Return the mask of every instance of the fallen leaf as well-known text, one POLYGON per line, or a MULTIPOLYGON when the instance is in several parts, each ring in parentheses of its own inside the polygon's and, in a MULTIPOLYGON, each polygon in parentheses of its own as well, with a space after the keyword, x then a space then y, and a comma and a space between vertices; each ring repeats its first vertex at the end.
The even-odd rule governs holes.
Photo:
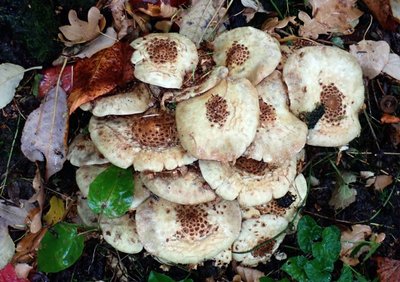
POLYGON ((38 202, 38 206, 36 214, 32 216, 28 216, 29 219, 30 217, 30 222, 29 226, 30 228, 30 232, 35 233, 41 230, 42 226, 41 218, 42 214, 43 207, 45 199, 43 182, 41 177, 39 168, 37 167, 34 179, 32 185, 35 191, 35 193, 29 200, 30 203, 38 202))
POLYGON ((28 279, 20 278, 17 275, 13 265, 11 264, 9 264, 4 267, 4 268, 0 270, 0 281, 9 282, 29 282, 29 280, 28 279))
POLYGON ((264 8, 260 1, 256 0, 241 0, 242 5, 245 7, 242 14, 246 17, 246 21, 247 23, 251 21, 254 17, 256 13, 267 13, 264 8))
POLYGON ((17 277, 22 278, 28 278, 28 276, 30 272, 33 268, 32 266, 26 263, 18 263, 14 266, 17 277))
POLYGON ((60 40, 63 41, 66 46, 70 46, 90 41, 98 36, 105 26, 105 20, 99 9, 95 7, 91 7, 88 12, 88 21, 83 21, 78 18, 75 10, 70 10, 68 14, 70 25, 61 26, 59 29, 62 32, 59 35, 60 40))
POLYGON ((265 31, 277 38, 280 38, 280 35, 275 32, 275 29, 280 29, 285 28, 289 23, 293 23, 291 24, 295 25, 297 24, 295 15, 291 17, 287 17, 281 20, 280 20, 276 17, 268 19, 264 22, 261 29, 264 31, 265 31))
POLYGON ((358 23, 358 19, 363 13, 355 7, 356 0, 343 0, 339 2, 336 0, 310 0, 309 3, 312 7, 312 18, 305 13, 301 11, 298 16, 301 21, 305 24, 299 28, 299 35, 316 39, 319 34, 339 33, 342 34, 351 34, 354 28, 358 23))
POLYGON ((376 190, 381 192, 385 188, 391 184, 393 183, 393 177, 390 175, 377 175, 374 184, 375 191, 376 190))
POLYGON ((400 143, 400 123, 396 123, 391 125, 390 136, 391 141, 395 148, 397 148, 400 143))
POLYGON ((389 56, 389 60, 387 64, 385 66, 382 71, 395 79, 400 81, 400 56, 396 54, 392 53, 390 53, 389 56))
POLYGON ((365 187, 371 187, 374 183, 376 178, 374 173, 370 171, 360 171, 360 177, 366 181, 365 187))
POLYGON ((16 87, 18 86, 24 75, 25 69, 21 66, 9 63, 0 64, 0 109, 5 107, 9 103, 11 102, 15 94, 16 87))
POLYGON ((138 10, 148 15, 153 17, 157 17, 168 18, 172 16, 176 13, 178 7, 188 2, 188 0, 160 0, 156 1, 140 0, 129 0, 130 10, 134 11, 138 10))
POLYGON ((74 57, 81 58, 89 58, 91 57, 98 52, 102 50, 110 47, 116 43, 117 41, 117 34, 113 27, 108 27, 105 34, 102 34, 92 41, 87 44, 82 51, 81 51, 74 57))
POLYGON ((389 282, 396 282, 400 281, 400 260, 396 260, 388 258, 382 257, 378 257, 377 260, 378 269, 377 270, 378 276, 380 281, 389 282))
POLYGON ((395 124, 400 123, 400 117, 399 117, 392 115, 384 113, 381 118, 380 121, 383 124, 395 124))
POLYGON ((384 29, 391 31, 395 31, 398 25, 398 24, 393 18, 389 0, 363 0, 363 1, 368 7, 372 13, 375 18, 384 29))
POLYGON ((16 252, 14 255, 13 259, 13 263, 32 263, 36 258, 36 253, 42 239, 48 229, 46 228, 42 228, 39 232, 35 233, 26 233, 24 237, 19 241, 16 248, 16 252))
MULTIPOLYGON (((0 269, 1 269, 7 265, 11 260, 14 254, 15 250, 15 246, 13 241, 9 234, 7 226, 3 224, 0 224, 0 248, 1 252, 0 261, 0 269)), ((0 278, 0 281, 9 281, 7 280, 1 280, 0 278)), ((1 279, 1 275, 0 273, 0 277, 1 279)))
POLYGON ((357 193, 357 192, 354 188, 350 188, 348 184, 355 182, 357 178, 355 177, 357 176, 350 172, 343 172, 337 183, 337 184, 334 190, 333 190, 331 198, 329 202, 329 205, 333 206, 336 210, 345 208, 355 201, 357 193))
POLYGON ((392 14, 392 15, 397 22, 400 22, 400 1, 398 0, 390 0, 390 6, 392 14))
POLYGON ((262 272, 256 269, 247 267, 240 266, 236 266, 236 271, 240 276, 243 282, 258 282, 261 277, 265 276, 266 275, 262 272))
POLYGON ((73 88, 68 98, 69 113, 74 112, 80 105, 93 100, 98 97, 106 94, 115 88, 116 86, 121 85, 133 79, 133 68, 130 60, 133 50, 127 43, 118 42, 111 47, 100 51, 90 58, 83 59, 77 62, 74 71, 74 79, 73 88))
POLYGON ((27 205, 24 207, 17 207, 7 204, 6 203, 6 202, 1 200, 0 203, 0 225, 3 226, 11 226, 14 228, 19 229, 23 229, 27 226, 25 226, 25 221, 28 215, 28 210, 30 210, 32 206, 31 205, 27 205))
POLYGON ((24 155, 32 162, 39 161, 43 161, 46 157, 46 171, 45 178, 47 180, 55 173, 61 170, 66 159, 67 149, 66 139, 68 131, 68 112, 66 100, 66 92, 60 87, 51 89, 39 107, 29 115, 23 130, 21 140, 21 149, 24 155))
POLYGON ((61 221, 65 212, 65 209, 63 200, 55 196, 52 196, 50 200, 50 208, 46 215, 43 218, 46 222, 49 225, 53 225, 61 221))
POLYGON ((224 1, 218 0, 199 0, 192 5, 186 12, 182 17, 182 21, 179 33, 189 38, 199 47, 200 43, 204 40, 210 39, 209 36, 211 35, 209 31, 213 31, 218 23, 220 19, 219 11, 221 10, 224 3, 224 1))
MULTIPOLYGON (((49 91, 56 86, 62 67, 57 65, 56 67, 51 67, 43 70, 42 74, 42 78, 39 84, 39 98, 44 98, 49 91)), ((73 79, 73 65, 66 65, 60 78, 60 86, 64 89, 67 94, 69 93, 72 87, 73 79)))
POLYGON ((364 75, 370 79, 372 79, 381 73, 385 66, 389 60, 390 46, 386 41, 382 41, 362 40, 356 44, 350 45, 350 53, 356 58, 360 65, 362 69, 364 75))

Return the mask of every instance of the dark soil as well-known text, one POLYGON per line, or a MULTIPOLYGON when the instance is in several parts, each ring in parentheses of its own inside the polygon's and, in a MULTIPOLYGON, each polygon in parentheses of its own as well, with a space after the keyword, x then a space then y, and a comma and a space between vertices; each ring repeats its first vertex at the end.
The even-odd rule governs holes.
MULTIPOLYGON (((335 224, 342 229, 358 223, 370 225, 374 232, 382 232, 386 234, 386 238, 373 257, 357 267, 358 271, 370 279, 376 278, 376 265, 374 257, 381 256, 400 260, 400 186, 398 182, 400 169, 400 154, 392 139, 394 132, 393 126, 379 123, 383 110, 379 102, 387 95, 391 95, 400 100, 400 83, 380 74, 376 79, 365 81, 367 90, 366 109, 360 116, 363 130, 360 137, 350 143, 350 150, 342 153, 340 159, 338 150, 307 146, 307 159, 303 174, 307 177, 312 175, 320 181, 318 187, 310 187, 308 199, 302 213, 310 215, 322 226, 335 224), (357 190, 356 201, 342 211, 336 211, 328 204, 338 176, 331 163, 333 162, 339 170, 352 172, 358 175, 360 171, 373 171, 376 175, 388 174, 393 176, 394 182, 381 192, 365 187, 365 180, 358 177, 356 182, 350 185, 357 190)), ((31 94, 33 75, 26 75, 12 103, 0 111, 0 181, 3 191, 2 198, 17 204, 20 199, 27 199, 33 194, 32 183, 36 168, 35 164, 26 159, 20 149, 21 132, 28 114, 41 103, 31 94)), ((148 255, 142 253, 138 255, 128 255, 117 252, 94 234, 86 242, 83 255, 76 264, 62 272, 49 275, 34 273, 31 277, 32 281, 69 281, 120 280, 122 275, 128 275, 129 281, 146 281, 148 275, 151 270, 163 272, 160 268, 161 264, 148 255)), ((226 269, 217 269, 207 262, 195 270, 190 270, 183 267, 171 267, 168 275, 177 280, 183 279, 189 275, 195 281, 204 281, 211 277, 218 281, 231 281, 234 275, 231 265, 226 269)), ((46 185, 48 199, 56 192, 74 198, 77 188, 75 181, 75 169, 67 162, 64 169, 52 177, 46 185)), ((2 35, 3 40, 0 46, 2 50, 11 50, 12 44, 16 46, 6 57, 1 51, 0 63, 7 61, 11 58, 15 62, 27 62, 31 66, 37 62, 27 50, 20 38, 13 38, 12 33, 2 35), (5 43, 9 49, 2 48, 5 43)), ((393 52, 400 53, 400 33, 387 32, 381 29, 375 19, 366 34, 366 39, 385 40, 389 43, 393 52)), ((370 23, 370 13, 362 6, 366 10, 353 35, 342 37, 345 45, 361 41, 370 23)), ((271 262, 258 268, 276 280, 285 276, 279 269, 284 262, 273 258, 271 262)), ((71 117, 70 130, 70 137, 76 135, 79 128, 84 128, 88 121, 88 116, 79 111, 71 117)), ((294 234, 286 237, 280 248, 288 257, 299 254, 294 234)), ((233 26, 241 26, 245 24, 243 18, 232 16, 229 23, 233 26)), ((266 15, 258 15, 251 24, 258 25, 266 15)), ((240 6, 235 4, 230 14, 235 15, 240 6)), ((393 114, 400 115, 400 107, 396 107, 393 114)), ((20 233, 11 232, 16 240, 20 233)), ((42 64, 49 64, 52 58, 42 64)))

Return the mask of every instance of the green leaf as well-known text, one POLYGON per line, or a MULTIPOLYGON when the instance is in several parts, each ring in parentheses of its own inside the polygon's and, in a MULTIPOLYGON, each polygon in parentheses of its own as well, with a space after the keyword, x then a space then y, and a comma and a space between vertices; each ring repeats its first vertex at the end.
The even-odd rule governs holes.
POLYGON ((331 280, 331 273, 328 271, 324 270, 324 268, 321 264, 321 262, 315 259, 311 261, 308 261, 304 266, 304 270, 309 281, 322 282, 330 282, 331 280))
POLYGON ((327 270, 332 271, 334 262, 336 262, 339 257, 341 249, 341 245, 340 236, 341 236, 340 231, 336 226, 330 226, 323 229, 322 236, 322 242, 317 242, 312 245, 312 253, 314 257, 322 263, 327 270))
MULTIPOLYGON (((176 281, 167 275, 163 274, 153 271, 150 272, 150 273, 147 281, 150 282, 176 282, 176 281)), ((193 282, 193 280, 191 279, 186 278, 186 279, 178 281, 179 282, 193 282)))
POLYGON ((82 235, 78 235, 77 228, 75 225, 63 222, 60 222, 48 230, 41 241, 40 247, 38 251, 38 267, 40 271, 47 272, 58 272, 69 267, 77 261, 81 255, 84 247, 84 238, 82 235))
POLYGON ((94 181, 90 184, 88 198, 88 203, 89 207, 94 213, 99 214, 101 213, 110 218, 122 216, 129 208, 133 200, 134 185, 132 171, 129 169, 123 169, 112 165, 96 177, 94 181))
POLYGON ((344 49, 345 48, 344 46, 344 42, 342 38, 338 37, 332 37, 331 40, 332 43, 337 46, 344 49))
POLYGON ((308 281, 307 276, 304 270, 304 267, 308 261, 307 260, 304 256, 295 256, 297 257, 292 257, 288 259, 286 263, 280 268, 284 271, 294 279, 303 282, 308 281))
POLYGON ((314 219, 307 215, 302 217, 299 221, 298 225, 297 238, 298 243, 301 250, 306 253, 311 253, 313 240, 314 241, 320 239, 322 231, 322 228, 316 223, 314 219))
POLYGON ((349 282, 353 281, 353 277, 351 269, 347 264, 344 264, 341 271, 341 274, 337 282, 349 282))
POLYGON ((34 77, 33 85, 32 86, 32 90, 31 90, 33 95, 36 97, 38 97, 39 93, 39 90, 40 82, 43 76, 42 74, 36 74, 34 77))
POLYGON ((259 282, 291 282, 286 278, 284 278, 278 281, 269 277, 268 277, 264 276, 266 277, 261 277, 259 280, 259 282))

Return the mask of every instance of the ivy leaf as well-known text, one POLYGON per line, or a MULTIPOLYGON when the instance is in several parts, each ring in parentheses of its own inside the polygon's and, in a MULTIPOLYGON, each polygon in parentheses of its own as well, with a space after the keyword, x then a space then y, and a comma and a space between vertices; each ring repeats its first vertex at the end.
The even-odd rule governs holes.
POLYGON ((25 69, 21 66, 9 63, 0 64, 0 109, 4 107, 11 102, 15 94, 16 87, 18 86, 24 75, 25 69))
POLYGON ((63 222, 60 222, 47 231, 42 240, 38 253, 38 270, 45 272, 58 272, 69 267, 77 261, 81 255, 84 247, 84 238, 82 235, 78 235, 77 228, 75 225, 63 222))
POLYGON ((309 216, 305 215, 307 216, 304 216, 300 219, 298 224, 297 239, 300 249, 305 253, 310 253, 312 249, 312 245, 313 241, 317 240, 321 237, 322 233, 322 228, 316 223, 314 219, 309 216))
POLYGON ((341 274, 337 282, 344 282, 353 281, 353 277, 351 269, 349 265, 345 264, 344 264, 341 271, 341 274))
MULTIPOLYGON (((304 270, 307 276, 309 281, 328 282, 332 281, 331 280, 331 274, 330 272, 325 270, 323 266, 321 265, 321 261, 314 259, 315 260, 308 261, 304 266, 304 270)), ((300 280, 303 281, 308 281, 306 280, 300 280)))
POLYGON ((331 271, 333 270, 333 264, 339 257, 341 249, 341 243, 340 238, 341 234, 339 229, 335 226, 330 226, 323 229, 322 236, 322 242, 317 242, 312 245, 312 253, 315 258, 319 261, 326 266, 326 270, 331 271))
MULTIPOLYGON (((155 271, 151 271, 150 273, 147 281, 150 282, 176 282, 176 281, 167 275, 156 272, 155 271)), ((193 280, 191 279, 185 279, 183 280, 178 281, 180 282, 193 282, 193 280)))
POLYGON ((132 171, 129 169, 124 169, 114 166, 110 166, 96 177, 94 181, 90 184, 88 198, 88 204, 90 208, 94 213, 99 214, 101 213, 110 218, 122 216, 129 208, 133 200, 134 187, 132 171))
POLYGON ((298 281, 308 281, 307 276, 304 270, 304 267, 308 261, 304 256, 295 256, 297 257, 292 257, 288 259, 286 263, 283 265, 281 269, 291 276, 294 279, 298 281))

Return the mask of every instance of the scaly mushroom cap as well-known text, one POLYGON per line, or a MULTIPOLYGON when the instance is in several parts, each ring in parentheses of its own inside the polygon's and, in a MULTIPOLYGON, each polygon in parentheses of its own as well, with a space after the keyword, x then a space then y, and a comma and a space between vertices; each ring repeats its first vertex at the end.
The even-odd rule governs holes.
POLYGON ((77 200, 77 212, 83 224, 89 227, 97 227, 98 225, 98 217, 100 217, 96 214, 89 208, 87 198, 81 195, 78 195, 77 200))
POLYGON ((229 70, 229 75, 234 78, 247 78, 255 85, 271 73, 276 68, 280 61, 281 55, 279 44, 275 39, 265 32, 251 27, 241 27, 221 34, 213 41, 214 49, 213 57, 217 65, 227 66, 229 70))
POLYGON ((135 66, 134 74, 136 78, 144 82, 166 88, 181 88, 185 74, 192 71, 196 68, 198 61, 198 55, 196 47, 189 39, 184 36, 177 33, 153 33, 135 40, 130 44, 135 50, 132 56, 131 61, 135 66))
POLYGON ((189 164, 196 160, 186 152, 179 143, 174 116, 166 112, 161 111, 149 112, 143 114, 126 116, 109 116, 104 118, 92 117, 89 124, 89 129, 91 137, 96 146, 110 162, 119 167, 126 168, 133 164, 135 170, 140 171, 147 170, 154 171, 171 170, 177 167, 189 164))
POLYGON ((242 228, 239 236, 233 244, 233 259, 242 263, 242 265, 251 266, 255 266, 260 262, 264 263, 270 260, 271 256, 277 249, 285 237, 285 233, 279 234, 286 229, 288 222, 285 218, 272 215, 263 215, 258 218, 252 219, 247 219, 242 222, 242 228), (246 252, 244 253, 237 253, 239 252, 246 252), (256 246, 260 247, 255 248, 256 246))
POLYGON ((259 116, 259 104, 256 90, 247 79, 240 79, 234 80, 228 78, 213 88, 202 95, 179 103, 176 108, 176 123, 180 141, 182 145, 187 151, 198 159, 215 160, 224 162, 233 161, 243 154, 254 138, 258 124, 259 116))
POLYGON ((90 111, 96 116, 101 117, 109 115, 128 115, 132 114, 143 113, 153 105, 154 101, 151 93, 149 89, 146 85, 142 83, 133 84, 128 87, 121 90, 115 91, 111 95, 99 97, 93 101, 84 104, 80 106, 81 110, 90 111))
POLYGON ((361 129, 358 117, 358 113, 363 105, 364 97, 364 87, 362 77, 362 71, 356 59, 350 54, 338 48, 323 46, 314 46, 312 47, 304 47, 294 52, 288 59, 283 71, 283 77, 288 87, 288 91, 290 102, 290 108, 293 113, 301 118, 307 116, 315 119, 316 123, 308 124, 309 128, 307 140, 307 144, 317 146, 333 147, 344 145, 359 135, 361 129), (318 111, 320 111, 320 116, 316 116, 318 111))
MULTIPOLYGON (((90 185, 98 175, 109 167, 109 165, 101 165, 93 166, 83 166, 79 168, 76 172, 76 182, 81 192, 82 197, 86 198, 88 196, 90 185)), ((138 174, 134 174, 134 196, 133 200, 129 209, 132 210, 136 209, 136 208, 150 196, 150 192, 143 184, 138 174)))
POLYGON ((78 167, 82 166, 91 165, 97 165, 109 163, 109 162, 98 150, 90 138, 89 134, 78 134, 69 146, 68 151, 67 158, 71 164, 78 167))
POLYGON ((170 202, 160 198, 159 200, 154 199, 150 199, 138 207, 136 214, 137 229, 139 237, 145 248, 149 253, 162 259, 173 263, 194 264, 212 258, 222 251, 229 248, 240 232, 241 218, 239 205, 234 201, 229 201, 211 202, 198 205, 181 205, 170 202))
POLYGON ((145 186, 152 192, 158 196, 172 202, 185 205, 190 205, 203 203, 215 200, 216 195, 203 178, 199 170, 193 167, 189 167, 185 168, 179 168, 173 171, 165 171, 156 173, 148 172, 141 172, 141 178, 145 186))
POLYGON ((128 213, 124 215, 124 216, 112 219, 103 217, 100 221, 100 226, 105 241, 119 251, 126 253, 133 254, 139 253, 143 249, 143 245, 139 240, 135 219, 133 213, 128 213))
POLYGON ((307 184, 305 179, 303 175, 299 174, 291 185, 287 194, 280 198, 271 200, 270 202, 264 204, 251 207, 242 208, 242 217, 245 219, 253 218, 257 218, 263 215, 269 214, 285 218, 288 222, 292 221, 298 209, 305 201, 307 194, 307 184))
POLYGON ((291 159, 303 148, 306 142, 307 132, 307 125, 290 112, 287 103, 287 96, 280 72, 275 71, 256 86, 260 99, 260 123, 254 140, 244 154, 245 157, 266 162, 281 163, 286 160, 291 159))
POLYGON ((222 198, 230 200, 237 199, 241 206, 251 206, 263 204, 270 201, 274 198, 279 198, 285 195, 289 189, 290 185, 294 179, 296 174, 296 157, 279 165, 266 163, 242 157, 237 159, 235 164, 224 164, 220 162, 212 161, 206 161, 200 160, 199 165, 203 176, 212 189, 222 198))

